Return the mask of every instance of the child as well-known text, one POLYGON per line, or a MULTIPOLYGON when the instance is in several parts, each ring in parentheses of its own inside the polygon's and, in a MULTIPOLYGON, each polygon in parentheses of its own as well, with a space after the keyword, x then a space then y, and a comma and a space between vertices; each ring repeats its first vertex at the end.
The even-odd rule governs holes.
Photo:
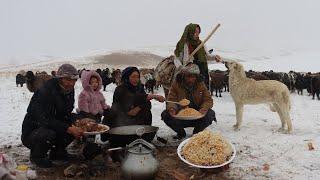
MULTIPOLYGON (((102 80, 100 76, 97 72, 93 71, 82 71, 81 76, 81 80, 83 88, 79 96, 78 101, 78 108, 77 110, 79 113, 78 119, 89 118, 95 120, 98 124, 100 122, 105 110, 111 108, 105 103, 105 99, 103 95, 100 91, 102 87, 102 80)), ((83 139, 85 143, 82 151, 86 159, 91 159, 101 152, 101 148, 95 143, 95 135, 90 135, 83 139)), ((75 142, 74 149, 82 149, 80 142, 75 142)))
POLYGON ((100 91, 102 87, 102 80, 100 76, 97 72, 93 71, 83 71, 81 75, 81 80, 83 88, 83 89, 79 96, 78 103, 78 111, 80 111, 80 117, 83 118, 88 118, 96 120, 97 123, 100 123, 102 115, 103 115, 104 111, 110 108, 105 102, 105 99, 103 95, 100 91))

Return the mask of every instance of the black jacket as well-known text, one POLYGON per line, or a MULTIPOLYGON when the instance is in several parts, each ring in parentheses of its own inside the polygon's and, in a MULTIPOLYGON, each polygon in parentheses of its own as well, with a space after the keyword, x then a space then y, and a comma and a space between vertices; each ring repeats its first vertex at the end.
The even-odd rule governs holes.
POLYGON ((151 108, 151 102, 147 100, 147 96, 146 92, 142 89, 138 90, 140 91, 134 92, 130 91, 126 86, 122 84, 116 88, 113 96, 112 111, 115 116, 116 117, 110 117, 108 124, 112 127, 115 127, 129 125, 139 125, 143 124, 147 125, 151 124, 152 119, 151 108), (142 109, 141 110, 136 116, 130 116, 126 114, 132 109, 132 108, 138 106, 142 109))
POLYGON ((74 90, 67 93, 63 92, 58 79, 54 78, 54 79, 49 80, 44 84, 42 88, 35 92, 32 98, 28 107, 26 115, 22 125, 22 138, 29 135, 33 130, 43 127, 50 129, 58 133, 66 133, 67 129, 72 123, 75 119, 71 112, 73 111, 74 105, 74 90))

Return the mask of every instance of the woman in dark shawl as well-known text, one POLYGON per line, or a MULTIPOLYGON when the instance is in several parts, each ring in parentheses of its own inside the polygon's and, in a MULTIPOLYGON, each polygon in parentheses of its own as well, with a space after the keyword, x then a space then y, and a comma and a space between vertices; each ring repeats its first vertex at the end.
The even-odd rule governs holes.
POLYGON ((121 83, 115 90, 113 97, 113 101, 111 110, 105 114, 104 123, 111 127, 111 128, 120 126, 133 125, 151 125, 152 123, 151 104, 150 100, 154 99, 160 102, 164 102, 165 98, 163 96, 151 94, 146 94, 143 86, 140 82, 140 74, 139 70, 135 67, 128 67, 123 70, 121 78, 121 83))

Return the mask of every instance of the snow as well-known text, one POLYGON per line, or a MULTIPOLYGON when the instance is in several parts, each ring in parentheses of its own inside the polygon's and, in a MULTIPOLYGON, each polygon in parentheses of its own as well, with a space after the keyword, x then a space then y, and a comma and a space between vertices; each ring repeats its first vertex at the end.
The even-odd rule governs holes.
MULTIPOLYGON (((213 108, 216 113, 218 123, 210 126, 213 131, 219 131, 234 144, 237 150, 237 155, 230 167, 230 170, 224 172, 226 177, 231 177, 239 179, 319 179, 320 175, 320 164, 319 160, 320 154, 319 146, 320 142, 320 104, 318 100, 312 100, 310 96, 304 95, 291 94, 292 102, 291 116, 294 130, 292 134, 285 134, 277 131, 281 125, 278 115, 270 111, 268 106, 264 105, 252 105, 245 106, 243 125, 239 131, 234 131, 231 125, 235 124, 235 110, 233 102, 229 93, 224 93, 222 98, 214 98, 214 106, 213 108), (307 144, 310 142, 314 144, 315 150, 309 151, 307 144), (270 165, 270 170, 263 170, 264 164, 270 165)), ((0 111, 1 117, 0 146, 20 144, 21 126, 27 107, 32 95, 26 88, 16 87, 14 76, 1 76, 0 79, 1 84, 0 89, 0 111)), ((274 70, 284 71, 288 71, 287 64, 289 59, 291 67, 296 67, 298 71, 315 71, 320 63, 315 61, 309 67, 308 63, 301 63, 300 56, 295 56, 291 55, 268 60, 254 60, 242 61, 247 69, 251 68, 254 70, 265 70, 279 67, 274 70), (279 66, 273 66, 274 61, 278 62, 279 66)), ((175 133, 164 124, 160 117, 161 112, 165 109, 165 105, 156 101, 152 101, 153 125, 160 127, 158 135, 170 141, 170 145, 178 145, 179 142, 172 141, 172 137, 175 133)), ((112 98, 115 85, 107 86, 107 90, 103 93, 108 104, 112 104, 112 98)), ((79 80, 75 86, 76 94, 76 100, 82 88, 79 80)), ((212 64, 209 68, 223 68, 223 65, 217 64, 212 64)), ((52 64, 48 63, 49 64, 42 63, 43 67, 51 68, 52 64)), ((162 88, 155 92, 163 95, 162 88)), ((192 132, 190 127, 187 131, 190 137, 192 132)), ((314 53, 309 56, 314 58, 314 53)), ((77 101, 74 106, 77 107, 77 101)), ((59 62, 54 65, 58 66, 59 62)))

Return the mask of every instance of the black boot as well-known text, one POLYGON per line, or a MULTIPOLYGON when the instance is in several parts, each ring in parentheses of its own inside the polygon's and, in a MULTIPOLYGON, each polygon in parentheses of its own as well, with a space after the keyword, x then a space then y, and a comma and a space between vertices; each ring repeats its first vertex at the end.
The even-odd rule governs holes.
POLYGON ((38 143, 34 145, 33 146, 30 153, 30 161, 38 166, 38 167, 43 168, 48 168, 52 167, 52 163, 48 158, 47 153, 50 146, 50 144, 48 143, 38 143))
POLYGON ((186 137, 186 133, 178 133, 178 134, 172 137, 174 138, 172 139, 181 140, 186 137))
POLYGON ((83 150, 83 155, 87 160, 91 160, 92 159, 96 156, 102 152, 101 147, 100 148, 97 144, 88 142, 85 145, 85 146, 83 150))
POLYGON ((72 158, 72 155, 68 154, 68 153, 65 149, 59 148, 52 148, 49 154, 49 159, 55 161, 55 160, 68 161, 72 158))
POLYGON ((30 161, 38 166, 38 167, 43 168, 51 168, 53 165, 51 161, 47 158, 46 157, 44 158, 35 158, 32 157, 31 156, 30 161))

